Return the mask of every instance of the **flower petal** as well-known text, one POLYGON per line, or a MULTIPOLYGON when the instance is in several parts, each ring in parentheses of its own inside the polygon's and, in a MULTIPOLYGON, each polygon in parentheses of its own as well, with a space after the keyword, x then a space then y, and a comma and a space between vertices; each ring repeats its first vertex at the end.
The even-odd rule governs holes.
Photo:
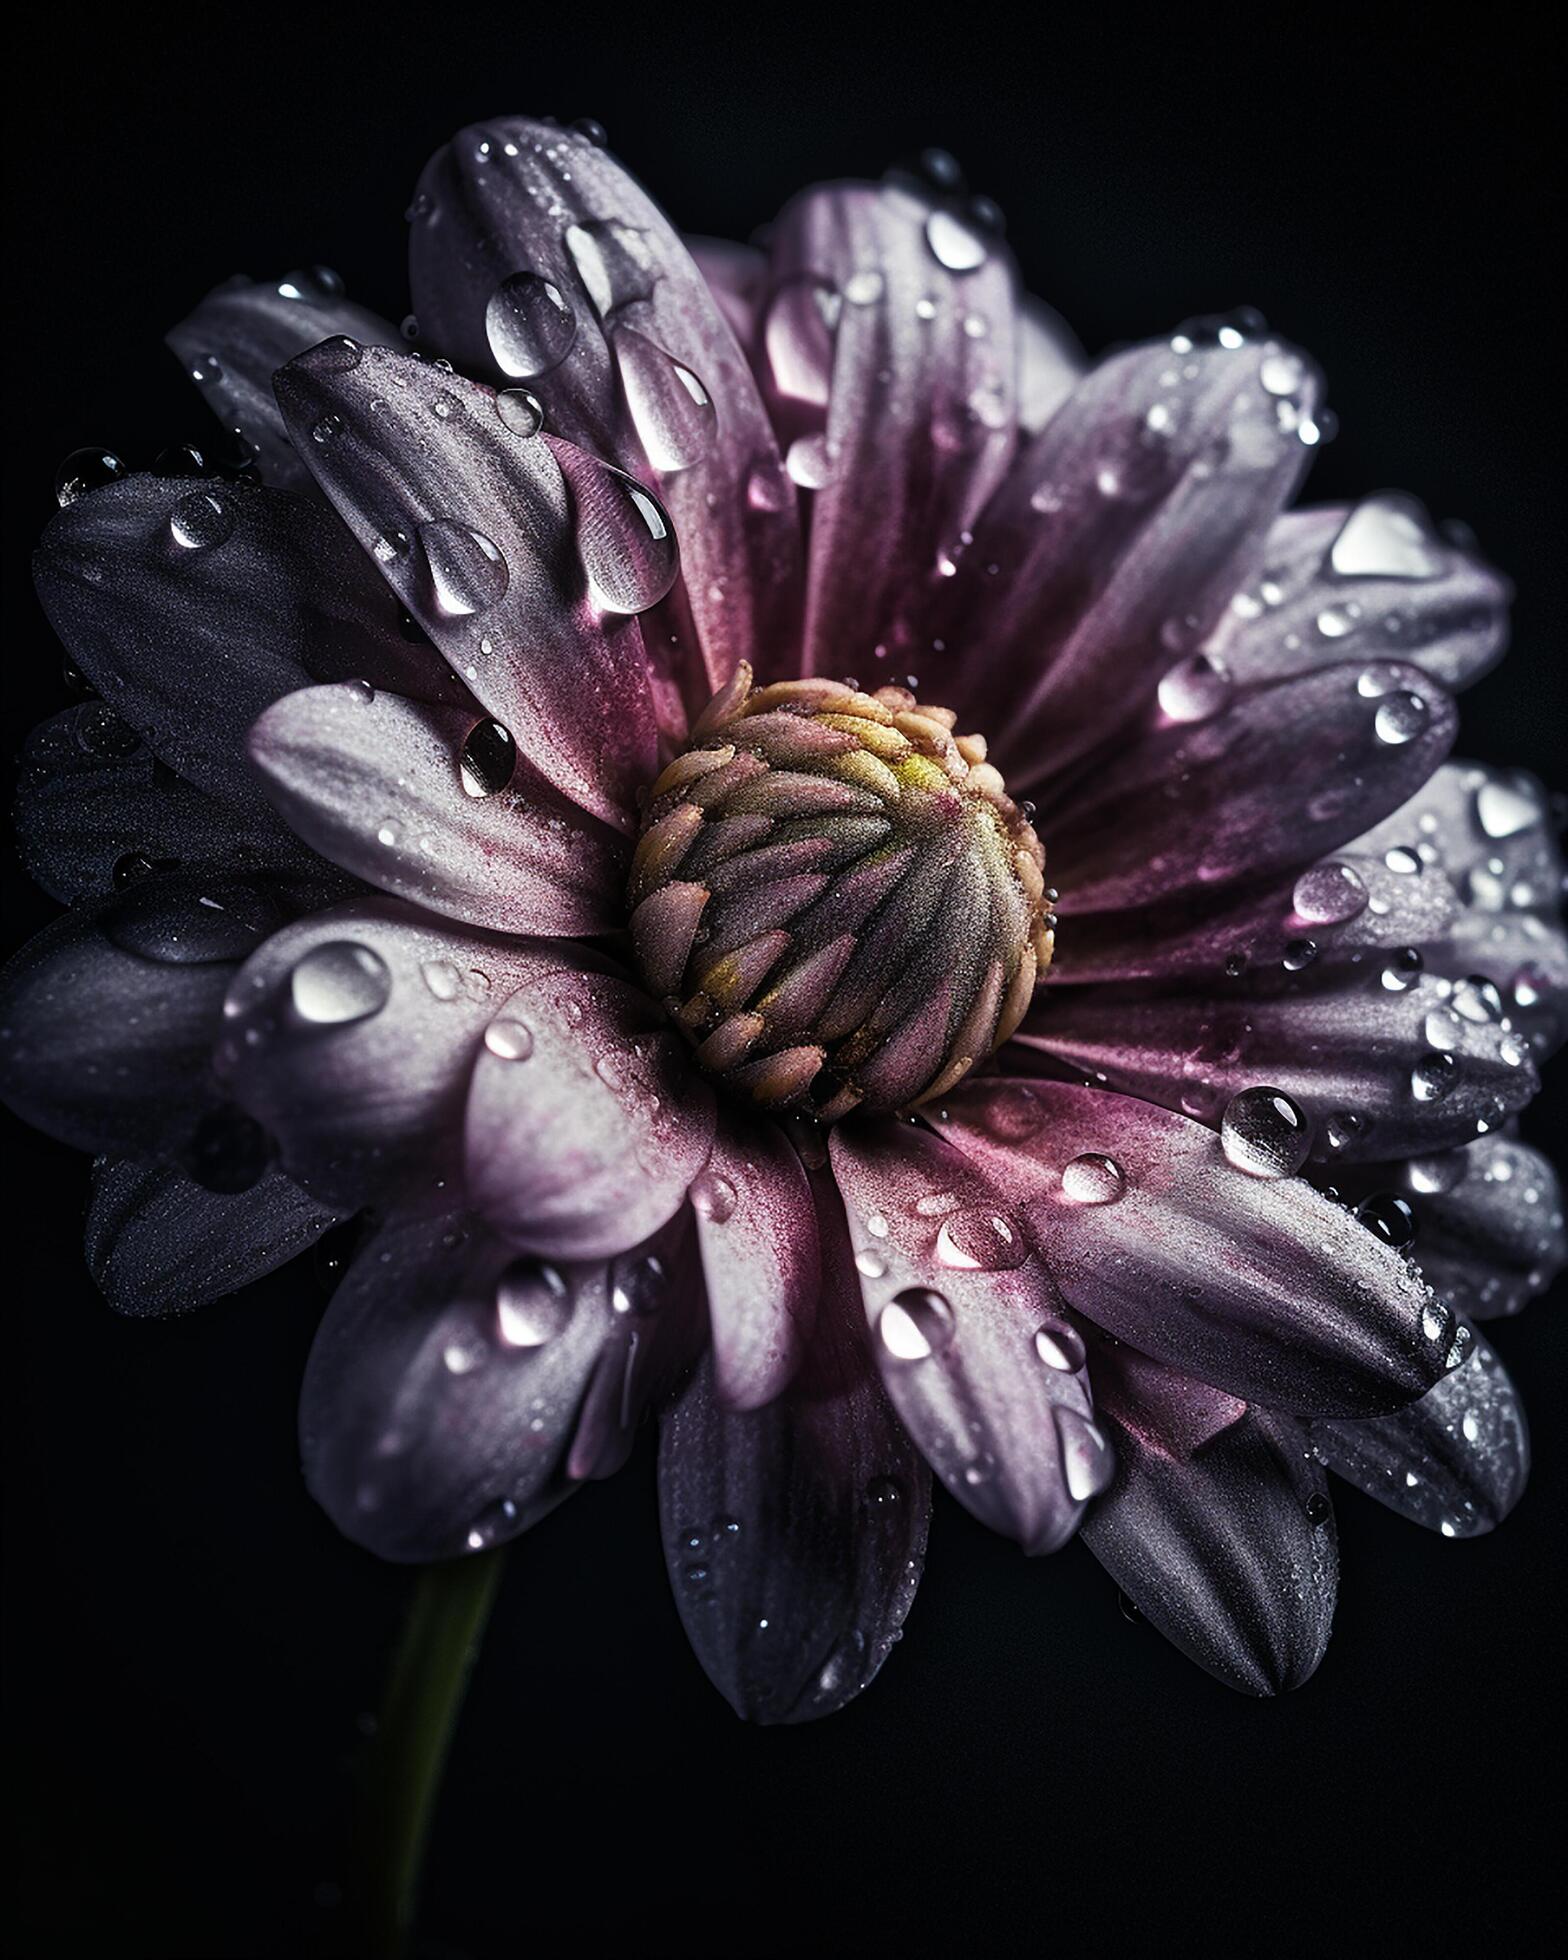
POLYGON ((1072 393, 1089 365, 1080 343, 1059 313, 1030 294, 1020 302, 1017 330, 1018 366, 1018 419, 1021 430, 1032 436, 1039 432, 1072 393))
POLYGON ((334 1297, 312 1350, 301 1401, 301 1436, 307 1484, 342 1532, 384 1558, 421 1562, 485 1548, 517 1535, 575 1487, 565 1460, 596 1374, 612 1356, 624 1356, 645 1324, 616 1309, 614 1270, 606 1263, 553 1267, 522 1256, 469 1214, 402 1209, 390 1216, 355 1259, 334 1297))
POLYGON ((627 853, 617 835, 559 796, 518 758, 506 732, 462 709, 431 706, 349 682, 292 693, 266 711, 250 731, 248 748, 273 800, 302 837, 324 856, 381 888, 450 917, 499 931, 568 934, 607 932, 620 925, 627 853))
POLYGON ((1382 491, 1352 507, 1311 507, 1284 513, 1270 531, 1258 579, 1235 596, 1205 648, 1239 684, 1273 680, 1350 658, 1398 656, 1452 691, 1469 685, 1497 661, 1505 645, 1511 585, 1473 550, 1440 533, 1414 497, 1382 491))
POLYGON ((230 979, 244 955, 284 917, 272 893, 258 884, 170 875, 150 877, 128 890, 78 908, 37 935, 8 964, 0 994, 0 1095, 24 1120, 67 1143, 90 1151, 136 1152, 185 1141, 204 1098, 212 1097, 207 1060, 230 979))
POLYGON ((830 1244, 821 1317, 804 1374, 765 1408, 737 1412, 715 1389, 712 1361, 704 1364, 661 1419, 659 1470, 661 1526, 676 1604, 703 1669, 740 1716, 761 1723, 796 1723, 837 1711, 871 1682, 900 1634, 922 1567, 931 1504, 930 1473, 886 1401, 855 1325, 860 1308, 841 1218, 823 1217, 830 1244))
POLYGON ((1412 667, 1381 663, 1342 666, 1239 692, 1207 720, 1193 726, 1156 716, 1086 780, 1068 788, 1041 820, 1066 915, 1167 904, 1305 866, 1365 830, 1416 792, 1451 747, 1457 719, 1450 698, 1412 667))
POLYGON ((93 1278, 114 1311, 134 1317, 182 1314, 238 1290, 289 1262, 308 1248, 335 1223, 338 1215, 310 1198, 282 1172, 270 1166, 250 1188, 235 1193, 208 1191, 172 1163, 134 1158, 102 1158, 95 1165, 85 1235, 86 1260, 93 1278))
POLYGON ((350 1210, 410 1178, 436 1185, 455 1170, 470 1073, 500 1006, 522 981, 584 955, 552 951, 548 941, 526 942, 458 928, 389 899, 372 898, 324 910, 277 933, 254 954, 230 987, 214 1060, 231 1093, 277 1140, 282 1167, 319 1201, 350 1210))
POLYGON ((1098 1429, 1081 1347, 1062 1337, 1062 1304, 1054 1283, 1025 1240, 1021 1223, 999 1200, 1009 1184, 984 1177, 952 1147, 921 1130, 889 1120, 872 1125, 835 1127, 830 1136, 832 1163, 850 1221, 864 1303, 885 1388, 907 1429, 950 1492, 982 1521, 1016 1539, 1030 1553, 1054 1550, 1073 1534, 1087 1500, 1110 1480, 1112 1457, 1098 1429))
POLYGON ((1497 1025, 1456 1014, 1448 988, 1397 959, 1370 974, 1325 973, 1323 983, 1270 997, 1174 993, 1146 1000, 1121 998, 1109 988, 1050 989, 1025 1024, 1020 1044, 1076 1075, 1089 1075, 1122 1092, 1218 1124, 1231 1097, 1260 1084, 1284 1091, 1313 1122, 1315 1155, 1350 1162, 1447 1148, 1494 1129, 1531 1099, 1539 1081, 1525 1045, 1497 1025))
POLYGON ((495 1035, 479 1053, 468 1098, 464 1132, 468 1186, 472 1201, 492 1225, 520 1248, 551 1258, 591 1258, 620 1252, 648 1237, 676 1213, 713 1145, 714 1098, 656 1004, 638 988, 610 975, 573 972, 526 983, 499 1007, 495 1035))
POLYGON ((825 352, 825 425, 815 438, 824 467, 813 472, 804 672, 836 675, 913 644, 908 607, 936 581, 938 559, 950 552, 1000 480, 1013 450, 1016 417, 1015 276, 1010 255, 901 185, 838 184, 809 189, 787 207, 771 231, 773 296, 766 333, 780 393, 794 385, 777 355, 784 346, 797 359, 800 325, 831 319, 831 352, 825 352), (962 242, 963 269, 953 269, 934 250, 931 237, 962 242))
POLYGON ((1090 371, 1022 453, 978 521, 942 588, 931 629, 942 646, 922 658, 921 673, 962 718, 978 716, 1007 779, 1025 790, 1084 754, 1152 696, 1160 674, 1201 643, 1262 552, 1267 527, 1288 499, 1309 458, 1297 431, 1317 395, 1317 377, 1301 358, 1275 341, 1246 340, 1190 348, 1178 355, 1163 341, 1113 355, 1090 371), (1266 384, 1284 368, 1294 379, 1289 397, 1274 395, 1266 384), (1279 419, 1284 399, 1299 416, 1295 428, 1279 419), (1006 702, 1006 721, 986 707, 1006 702))
POLYGON ((1337 1541, 1326 1481, 1310 1452, 1304 1427, 1280 1413, 1256 1408, 1185 1461, 1150 1447, 1106 1405, 1106 1422, 1116 1438, 1119 1466, 1116 1481, 1083 1521, 1083 1539, 1123 1592, 1164 1636, 1223 1684, 1259 1697, 1298 1688, 1315 1671, 1329 1639, 1337 1590, 1337 1541))
POLYGON ((34 558, 35 578, 45 613, 86 677, 159 758, 187 780, 225 801, 262 803, 259 787, 238 763, 246 728, 271 701, 316 679, 359 677, 428 698, 460 699, 463 693, 430 652, 401 638, 396 610, 338 523, 321 507, 284 493, 213 480, 133 476, 86 494, 51 518, 34 558))
POLYGON ((1491 1347, 1478 1339, 1465 1363, 1419 1400, 1393 1414, 1372 1421, 1315 1423, 1310 1430, 1313 1450, 1329 1468, 1398 1513, 1449 1538, 1481 1536, 1503 1520, 1521 1496, 1528 1478, 1530 1451, 1524 1412, 1512 1383, 1491 1347))
POLYGON ((743 353, 750 356, 759 325, 768 276, 768 260, 757 248, 723 239, 686 235, 683 241, 743 353))
POLYGON ((669 508, 681 546, 685 595, 697 628, 706 693, 720 688, 740 660, 768 650, 780 661, 796 643, 800 547, 794 495, 753 380, 729 325, 685 247, 661 212, 615 160, 589 139, 528 118, 502 117, 463 130, 426 165, 411 212, 410 264, 415 306, 426 334, 464 368, 537 389, 560 436, 638 473, 641 456, 669 508))
POLYGON ((672 552, 663 516, 636 487, 584 452, 507 420, 507 399, 425 361, 341 341, 326 343, 283 368, 274 381, 286 422, 330 500, 401 599, 477 697, 511 731, 525 757, 572 800, 621 828, 630 828, 633 793, 655 770, 655 719, 641 631, 624 613, 645 609, 647 564, 672 552), (614 603, 597 609, 590 583, 596 567, 601 597, 614 603))
POLYGON ((723 1409, 753 1410, 776 1398, 800 1366, 815 1318, 822 1280, 816 1218, 810 1188, 796 1152, 776 1125, 761 1120, 719 1125, 709 1157, 691 1191, 707 1288, 714 1354, 710 1387, 723 1409))
POLYGON ((964 1084, 948 1098, 943 1131, 997 1188, 1009 1192, 1027 1231, 1072 1309, 1147 1354, 1239 1397, 1307 1415, 1381 1414, 1426 1393, 1448 1366, 1455 1325, 1406 1260, 1301 1179, 1256 1177, 1230 1164, 1212 1130, 1130 1098, 1064 1084, 994 1079, 964 1084))
POLYGON ((284 869, 321 875, 326 867, 263 805, 219 800, 171 775, 121 718, 101 703, 85 702, 65 710, 36 727, 27 738, 16 811, 19 852, 29 876, 64 903, 101 896, 150 871, 180 866, 224 872, 284 869))

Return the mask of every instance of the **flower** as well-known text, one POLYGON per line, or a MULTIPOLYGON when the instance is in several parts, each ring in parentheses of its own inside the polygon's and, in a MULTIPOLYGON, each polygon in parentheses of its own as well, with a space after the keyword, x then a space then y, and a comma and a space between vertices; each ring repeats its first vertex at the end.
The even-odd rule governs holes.
POLYGON ((70 459, 36 565, 43 604, 95 696, 45 723, 29 746, 19 826, 28 866, 71 910, 8 969, 0 1053, 6 1097, 29 1121, 96 1154, 87 1257, 116 1308, 171 1313, 234 1290, 355 1220, 354 1250, 311 1354, 300 1419, 308 1483, 343 1532, 387 1558, 429 1562, 497 1544, 627 1457, 641 1412, 659 1409, 661 1518, 675 1598, 703 1666, 742 1715, 791 1722, 835 1710, 868 1683, 900 1634, 923 1562, 934 1472, 963 1506, 1036 1553, 1078 1532, 1145 1617, 1222 1681, 1260 1695, 1304 1681, 1325 1649, 1337 1584, 1329 1469, 1446 1536, 1489 1530, 1519 1496, 1528 1449, 1515 1392, 1475 1322, 1516 1310, 1564 1259, 1558 1185, 1511 1129, 1564 1025, 1568 962, 1541 789, 1528 777, 1450 763, 1455 694, 1501 652, 1505 583, 1406 496, 1286 510, 1325 424, 1316 370, 1250 315, 1205 321, 1087 367, 1060 321, 1018 291, 996 219, 939 156, 919 175, 805 192, 756 250, 681 239, 589 130, 505 118, 465 131, 429 164, 411 208, 415 354, 322 271, 219 287, 170 340, 252 464, 220 477, 189 451, 140 476, 101 451, 70 459))

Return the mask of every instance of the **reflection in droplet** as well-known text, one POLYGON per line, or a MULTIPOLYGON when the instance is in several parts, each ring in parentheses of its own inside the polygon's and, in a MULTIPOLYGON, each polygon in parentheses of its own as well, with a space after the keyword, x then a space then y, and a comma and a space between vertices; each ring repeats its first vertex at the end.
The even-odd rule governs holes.
POLYGON ((536 378, 551 371, 565 359, 576 339, 577 323, 570 304, 557 286, 540 274, 527 270, 513 273, 498 285, 487 304, 485 319, 486 333, 492 356, 503 373, 519 381, 536 378))
POLYGON ((391 992, 391 976, 384 960, 372 949, 353 941, 330 941, 315 946, 300 959, 290 974, 290 993, 294 1008, 303 1019, 317 1025, 344 1025, 371 1017, 383 1007, 391 992))
POLYGON ((899 1361, 918 1361, 945 1350, 954 1336, 954 1321, 951 1307, 942 1294, 926 1288, 908 1288, 898 1294, 883 1310, 877 1323, 879 1337, 890 1356, 899 1361))
POLYGON ((1311 1129, 1304 1115, 1292 1099, 1276 1088, 1257 1086, 1241 1091, 1229 1101, 1222 1118, 1221 1141, 1225 1156, 1236 1167, 1258 1177, 1277 1178, 1294 1176, 1306 1161, 1311 1141, 1311 1129))

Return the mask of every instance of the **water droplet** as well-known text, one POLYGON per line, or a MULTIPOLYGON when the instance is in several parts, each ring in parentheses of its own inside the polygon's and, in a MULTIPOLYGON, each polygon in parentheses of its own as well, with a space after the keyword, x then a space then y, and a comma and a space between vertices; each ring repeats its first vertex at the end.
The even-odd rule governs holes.
POLYGON ((610 1297, 612 1309, 618 1314, 645 1317, 655 1314, 663 1307, 668 1293, 668 1275, 663 1261, 656 1255, 631 1254, 616 1260, 612 1263, 610 1297))
POLYGON ((134 729, 112 710, 99 702, 78 710, 76 725, 77 739, 81 746, 90 752, 106 758, 122 758, 134 754, 142 746, 140 737, 134 729))
POLYGON ((1324 925, 1343 923, 1357 916, 1366 908, 1369 895, 1364 881, 1354 866, 1338 861, 1328 861, 1312 867, 1298 878, 1293 891, 1293 904, 1296 915, 1307 923, 1324 925))
POLYGON ((1190 656, 1168 670, 1159 683, 1157 692, 1159 707, 1170 720, 1177 722, 1196 722, 1214 714, 1224 703, 1230 691, 1230 677, 1223 665, 1207 654, 1199 652, 1190 656))
POLYGON ((1401 993, 1409 991, 1419 980, 1424 964, 1420 950, 1408 946, 1396 953, 1383 969, 1380 977, 1383 988, 1391 992, 1401 993))
POLYGON ((1075 1157, 1064 1166, 1062 1174, 1062 1190, 1064 1197, 1076 1204, 1100 1205, 1112 1202, 1122 1197, 1126 1188, 1125 1173, 1115 1159, 1103 1153, 1089 1152, 1075 1157))
POLYGON ((1114 1458, 1103 1436, 1096 1426, 1073 1409, 1058 1404, 1054 1411, 1064 1477, 1069 1494, 1075 1502, 1085 1502, 1105 1489, 1114 1475, 1114 1458))
POLYGON ((974 271, 984 264, 988 255, 985 240, 948 210, 938 208, 931 211, 925 223, 925 237, 932 254, 943 267, 952 272, 961 273, 974 271))
POLYGON ((434 998, 443 1001, 452 1001, 461 992, 462 978, 460 971, 451 961, 438 959, 424 962, 421 968, 421 976, 428 990, 434 998))
POLYGON ((1445 564, 1424 508, 1414 499, 1395 493, 1381 493, 1366 498, 1352 510, 1333 543, 1329 557, 1330 567, 1336 575, 1419 580, 1439 576, 1445 564))
POLYGON ((1381 697, 1374 718, 1374 731, 1379 740, 1390 746, 1402 745, 1419 736, 1425 729, 1430 718, 1430 711, 1425 698, 1407 689, 1398 689, 1381 697))
POLYGON ((1456 1084, 1459 1072, 1458 1064, 1452 1053, 1434 1052, 1423 1057, 1414 1067, 1411 1074, 1411 1091, 1417 1101, 1430 1102, 1441 1100, 1449 1094, 1456 1084))
POLYGON ((722 1225, 732 1217, 738 1205, 738 1194, 733 1183, 718 1173, 705 1170, 694 1181, 690 1190, 691 1203, 700 1217, 712 1224, 722 1225))
POLYGON ((1232 1164, 1251 1175, 1268 1178, 1293 1177, 1305 1162, 1311 1145, 1311 1130, 1305 1115, 1292 1099, 1276 1088, 1260 1086, 1241 1091, 1229 1101, 1222 1118, 1221 1139, 1224 1154, 1232 1164))
POLYGON ((340 414, 332 413, 321 417, 311 428, 312 440, 319 445, 326 446, 342 434, 346 426, 344 419, 340 414))
POLYGON ((466 1535, 465 1544, 470 1551, 480 1551, 498 1543, 509 1534, 516 1525, 519 1515, 517 1504, 512 1499, 501 1499, 485 1507, 477 1516, 466 1535))
POLYGON ((855 1253, 855 1264, 857 1269, 864 1277, 875 1279, 883 1277, 886 1272, 886 1259, 879 1253, 869 1247, 855 1253))
POLYGON ((1064 1322, 1051 1320, 1041 1324, 1032 1339, 1037 1356, 1046 1366, 1061 1372, 1076 1372, 1084 1367, 1086 1357, 1083 1341, 1076 1331, 1064 1322))
POLYGON ((485 1048, 500 1060, 519 1061, 527 1059, 532 1053, 534 1044, 532 1032, 524 1023, 513 1018, 503 1016, 494 1021, 487 1027, 484 1038, 485 1048))
POLYGON ((1466 977, 1455 983, 1451 997, 1451 1005, 1456 1013, 1472 1023, 1482 1024, 1501 1020, 1504 1011, 1500 991, 1492 981, 1484 976, 1475 975, 1466 977))
POLYGON ((290 974, 290 993, 295 1010, 304 1020, 319 1025, 344 1025, 368 1018, 383 1008, 391 992, 391 974, 383 958, 369 947, 347 940, 323 942, 304 954, 290 974))
POLYGON ((877 270, 867 268, 853 273, 844 283, 843 294, 846 301, 853 305, 860 306, 874 304, 883 295, 885 284, 882 274, 877 270))
POLYGON ((551 371, 564 360, 575 342, 578 325, 569 301, 556 285, 536 272, 524 270, 511 274, 498 285, 486 305, 485 328, 492 356, 503 373, 518 380, 534 379, 551 371))
POLYGON ((705 386, 695 373, 636 329, 621 325, 611 330, 611 342, 630 415, 650 465, 659 472, 676 472, 693 466, 709 451, 717 426, 716 410, 705 386))
POLYGON ((1023 1264, 1029 1255, 1029 1247, 1017 1218, 999 1208, 975 1207, 955 1212, 944 1221, 936 1242, 937 1259, 954 1270, 1010 1271, 1023 1264))
POLYGON ((505 595, 509 582, 509 569, 498 547, 484 535, 451 519, 435 519, 419 525, 417 534, 436 608, 446 617, 462 617, 488 612, 505 595))
POLYGON ((124 462, 113 452, 100 447, 84 447, 71 452, 60 465, 55 475, 55 495, 60 508, 66 508, 90 492, 124 478, 127 472, 124 462))
POLYGON ((496 414, 505 427, 518 436, 527 439, 536 436, 543 427, 545 420, 545 407, 537 396, 521 387, 500 391, 495 397, 496 414))
POLYGON ((1308 1523, 1315 1527, 1326 1524, 1332 1516, 1332 1502, 1325 1493, 1318 1491, 1310 1494, 1305 1503, 1304 1510, 1308 1523))
POLYGON ((602 610, 629 615, 644 612, 664 598, 673 586, 679 567, 678 549, 668 516, 657 499, 631 476, 563 442, 555 452, 571 488, 576 519, 576 542, 580 560, 602 610))
POLYGON ((515 770, 517 757, 516 745, 510 732, 498 721, 488 720, 476 724, 465 740, 460 757, 459 770, 462 787, 470 797, 481 799, 496 795, 508 786, 515 770))
POLYGON ((1287 971, 1294 972, 1303 970, 1317 958, 1319 950, 1315 941, 1309 938, 1299 938, 1289 941, 1283 949, 1282 964, 1287 971))
POLYGON ((899 1361, 918 1361, 943 1351, 951 1342, 955 1331, 952 1309, 943 1295, 927 1288, 909 1288, 899 1293, 883 1310, 877 1322, 879 1336, 889 1355, 899 1361))
POLYGON ((503 1343, 514 1348, 538 1348, 559 1335, 570 1321, 573 1303, 566 1281, 554 1265, 523 1258, 508 1266, 498 1280, 496 1298, 497 1327, 503 1343))
POLYGON ((1355 1214, 1358 1220, 1386 1244, 1396 1249, 1408 1247, 1416 1237, 1416 1222, 1414 1212, 1406 1200, 1390 1191, 1371 1194, 1357 1206, 1355 1214))
POLYGON ((898 1480, 890 1476, 877 1476, 868 1481, 865 1493, 867 1501, 877 1511, 891 1511, 904 1502, 904 1490, 898 1480))
POLYGON ((1277 397, 1290 397, 1301 391, 1306 384, 1307 376, 1303 362, 1294 354, 1283 349, 1263 355, 1258 371, 1260 384, 1267 393, 1277 397))
POLYGON ((1485 835, 1494 840, 1506 839, 1532 827, 1541 821, 1543 809, 1538 791, 1528 778, 1518 777, 1511 780, 1496 779, 1485 781, 1475 794, 1475 811, 1477 822, 1485 835))

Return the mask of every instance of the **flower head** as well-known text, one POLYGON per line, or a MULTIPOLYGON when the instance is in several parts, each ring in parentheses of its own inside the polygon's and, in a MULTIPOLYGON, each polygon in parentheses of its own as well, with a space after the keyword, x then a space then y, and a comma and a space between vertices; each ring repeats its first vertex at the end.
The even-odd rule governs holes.
POLYGON ((1325 424, 1315 369, 1250 315, 1201 322, 1088 366, 1055 316, 1022 296, 989 211, 962 203, 949 172, 805 192, 755 250, 684 240, 590 133, 506 118, 465 131, 429 164, 410 209, 417 352, 320 272, 219 287, 170 340, 252 466, 220 478, 190 452, 159 474, 72 458, 36 566, 44 606, 96 696, 42 726, 27 755, 20 829, 29 866, 72 910, 13 963, 0 1038, 6 1096, 32 1122, 96 1154, 88 1260, 122 1311, 174 1312, 242 1286, 352 1219, 358 1242, 312 1352, 300 1418, 309 1485, 345 1533, 387 1557, 424 1562, 493 1546, 626 1458, 641 1413, 658 1410, 662 1525, 676 1600, 704 1667, 742 1714, 782 1722, 834 1710, 869 1682, 900 1632, 924 1559, 933 1472, 963 1506, 1034 1553, 1081 1533, 1146 1617, 1223 1681, 1262 1694, 1305 1680, 1327 1642, 1337 1582, 1329 1469, 1447 1536, 1490 1529, 1523 1487, 1527 1442, 1512 1386, 1473 1322, 1517 1309, 1564 1257, 1556 1180, 1509 1127, 1566 1024, 1559 864, 1533 780, 1449 762, 1457 692, 1501 652, 1505 583, 1408 497, 1287 509, 1325 424))

